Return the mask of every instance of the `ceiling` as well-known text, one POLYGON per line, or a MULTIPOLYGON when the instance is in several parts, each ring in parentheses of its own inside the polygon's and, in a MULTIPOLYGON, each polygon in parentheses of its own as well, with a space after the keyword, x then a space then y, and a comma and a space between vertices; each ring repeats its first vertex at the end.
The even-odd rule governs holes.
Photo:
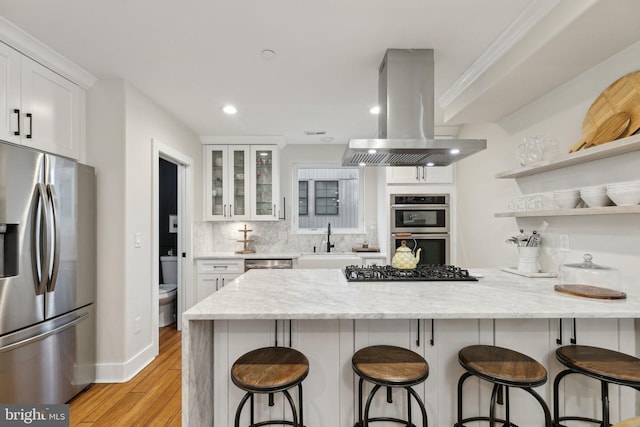
MULTIPOLYGON (((318 143, 329 138, 336 143, 346 143, 348 139, 376 137, 378 120, 368 110, 377 103, 377 70, 387 48, 433 48, 435 52, 435 95, 437 100, 459 80, 516 21, 529 11, 535 3, 558 3, 552 0, 182 0, 0 0, 0 15, 100 79, 124 79, 154 100, 200 136, 282 135, 287 143, 318 143), (233 116, 225 115, 220 108, 229 102, 240 110, 233 116), (266 49, 274 50, 275 58, 264 58, 261 52, 266 49), (306 135, 307 131, 321 135, 306 135)), ((435 125, 442 124, 442 109, 437 108, 435 125)), ((458 125, 454 119, 446 124, 458 125)))

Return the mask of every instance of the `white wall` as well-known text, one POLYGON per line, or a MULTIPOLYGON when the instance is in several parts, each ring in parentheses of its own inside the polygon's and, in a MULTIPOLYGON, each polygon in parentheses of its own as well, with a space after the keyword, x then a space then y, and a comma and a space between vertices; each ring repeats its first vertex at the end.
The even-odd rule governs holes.
POLYGON ((544 219, 550 224, 543 240, 544 252, 541 260, 545 271, 557 271, 558 265, 568 262, 579 262, 586 251, 593 254, 595 263, 612 266, 618 269, 623 279, 619 287, 632 286, 636 268, 640 260, 640 215, 631 215, 536 218, 531 219, 495 218, 493 213, 508 211, 507 202, 524 194, 537 194, 550 192, 555 189, 574 188, 620 181, 640 179, 640 153, 634 153, 519 179, 495 179, 494 174, 519 167, 514 153, 517 145, 525 136, 544 135, 558 137, 563 154, 580 138, 583 118, 594 99, 610 84, 627 73, 640 69, 640 43, 637 43, 560 87, 496 124, 477 124, 463 127, 459 136, 463 138, 481 137, 488 139, 488 150, 459 162, 457 170, 458 196, 458 264, 471 267, 515 266, 517 261, 516 247, 505 244, 505 239, 516 234, 519 227, 524 227, 529 231, 540 226, 544 219), (568 234, 570 239, 570 252, 558 251, 560 234, 568 234))
POLYGON ((98 381, 122 381, 132 376, 153 358, 152 304, 157 304, 153 297, 152 270, 154 249, 152 239, 152 140, 155 139, 193 159, 194 202, 192 209, 196 219, 201 219, 202 167, 200 160, 202 156, 200 138, 143 94, 123 80, 99 81, 88 94, 87 161, 97 168, 98 185, 98 381), (141 233, 142 247, 134 248, 134 233, 141 233), (135 331, 137 317, 141 332, 135 331))

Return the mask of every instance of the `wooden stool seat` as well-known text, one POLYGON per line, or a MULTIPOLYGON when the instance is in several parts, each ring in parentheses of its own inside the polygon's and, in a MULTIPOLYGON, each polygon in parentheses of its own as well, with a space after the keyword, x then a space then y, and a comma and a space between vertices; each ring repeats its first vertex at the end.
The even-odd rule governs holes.
POLYGON ((422 382, 428 377, 429 371, 429 366, 425 359, 416 353, 407 349, 399 347, 386 345, 378 345, 364 348, 355 353, 352 358, 353 369, 358 375, 375 384, 379 384, 385 386, 401 386, 414 385, 422 382))
POLYGON ((408 426, 415 427, 412 421, 412 398, 416 402, 421 413, 423 427, 428 427, 428 423, 426 409, 419 395, 412 387, 425 381, 429 374, 429 366, 424 358, 411 350, 400 347, 387 345, 375 345, 360 349, 352 357, 352 369, 359 376, 358 393, 358 420, 354 427, 366 427, 375 422, 391 422, 408 426), (393 417, 370 417, 370 410, 373 399, 379 389, 385 387, 387 394, 387 403, 393 403, 392 388, 403 388, 406 392, 406 399, 407 405, 406 412, 407 420, 393 417), (366 405, 363 406, 363 384, 365 380, 374 384, 367 398, 366 405))
POLYGON ((240 427, 240 420, 243 408, 248 400, 250 403, 250 427, 254 427, 270 425, 290 425, 294 427, 304 427, 302 382, 309 373, 309 362, 306 356, 295 349, 284 347, 264 347, 246 353, 238 358, 231 367, 231 377, 234 384, 246 392, 237 407, 234 426, 240 427), (254 394, 268 394, 268 406, 274 406, 274 393, 281 392, 288 403, 291 410, 292 420, 267 420, 255 422, 254 415, 254 394), (288 390, 296 386, 298 390, 298 410, 288 390))
POLYGON ((635 386, 640 386, 640 359, 627 354, 603 348, 580 345, 574 345, 558 348, 556 354, 559 361, 569 368, 595 378, 622 385, 635 386))
POLYGON ((458 353, 460 364, 469 372, 488 381, 514 387, 535 387, 544 384, 547 380, 547 371, 539 362, 524 354, 502 347, 483 345, 473 345, 464 348, 458 353))
POLYGON ((231 369, 231 376, 234 384, 243 390, 261 393, 277 391, 290 388, 301 382, 307 375, 309 371, 309 363, 307 357, 295 349, 283 347, 267 347, 254 350, 243 355, 234 363, 231 369))
MULTIPOLYGON (((604 348, 581 345, 569 345, 561 347, 556 350, 556 358, 567 368, 556 375, 553 388, 554 410, 554 422, 558 425, 564 421, 582 421, 605 426, 610 426, 609 389, 609 384, 627 386, 640 391, 640 359, 627 354, 604 348), (581 413, 560 415, 559 407, 560 393, 560 384, 563 378, 572 374, 580 374, 600 381, 601 419, 585 416, 581 413)), ((636 425, 640 427, 640 423, 635 424, 631 423, 630 426, 636 425)))
POLYGON ((547 380, 547 372, 542 364, 528 356, 513 350, 497 346, 483 345, 473 345, 462 348, 458 353, 459 364, 465 369, 458 382, 457 422, 453 427, 463 427, 471 422, 486 421, 492 427, 499 424, 504 427, 517 427, 511 422, 510 405, 510 388, 517 388, 524 391, 536 399, 544 413, 545 427, 552 427, 552 419, 548 405, 533 388, 545 384, 547 380), (493 384, 488 416, 480 415, 467 418, 463 418, 463 385, 467 379, 474 376, 489 382, 493 384), (505 415, 503 419, 496 417, 496 404, 504 404, 505 415))

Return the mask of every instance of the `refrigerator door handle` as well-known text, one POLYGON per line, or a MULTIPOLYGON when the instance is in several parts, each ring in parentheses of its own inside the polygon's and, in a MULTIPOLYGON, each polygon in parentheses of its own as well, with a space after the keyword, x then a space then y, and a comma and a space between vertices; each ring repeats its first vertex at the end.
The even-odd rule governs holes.
POLYGON ((34 269, 34 280, 36 284, 36 295, 41 295, 45 293, 47 281, 47 262, 50 258, 50 249, 47 226, 48 210, 46 199, 46 188, 44 184, 36 184, 36 188, 34 194, 34 202, 35 208, 32 235, 32 244, 34 249, 32 253, 34 269))
POLYGON ((48 265, 50 269, 50 274, 47 287, 47 291, 52 292, 55 290, 57 279, 60 260, 60 225, 57 217, 56 202, 56 193, 54 185, 48 183, 47 188, 48 199, 51 209, 51 222, 49 223, 51 226, 51 232, 53 247, 48 259, 48 265))
POLYGON ((89 314, 89 312, 85 312, 71 321, 60 326, 37 335, 28 338, 24 340, 13 343, 2 347, 1 350, 3 352, 7 352, 12 350, 16 348, 24 346, 34 342, 42 340, 49 336, 59 333, 79 323, 85 319, 89 314))

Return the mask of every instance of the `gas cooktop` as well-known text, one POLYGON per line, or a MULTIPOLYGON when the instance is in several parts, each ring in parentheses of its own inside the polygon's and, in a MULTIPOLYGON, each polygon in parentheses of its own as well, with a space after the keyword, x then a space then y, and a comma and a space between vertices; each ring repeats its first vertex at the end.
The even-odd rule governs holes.
POLYGON ((420 265, 415 269, 400 269, 389 266, 357 266, 354 265, 345 267, 345 275, 348 281, 451 281, 477 281, 477 279, 469 274, 468 270, 450 265, 420 265))

